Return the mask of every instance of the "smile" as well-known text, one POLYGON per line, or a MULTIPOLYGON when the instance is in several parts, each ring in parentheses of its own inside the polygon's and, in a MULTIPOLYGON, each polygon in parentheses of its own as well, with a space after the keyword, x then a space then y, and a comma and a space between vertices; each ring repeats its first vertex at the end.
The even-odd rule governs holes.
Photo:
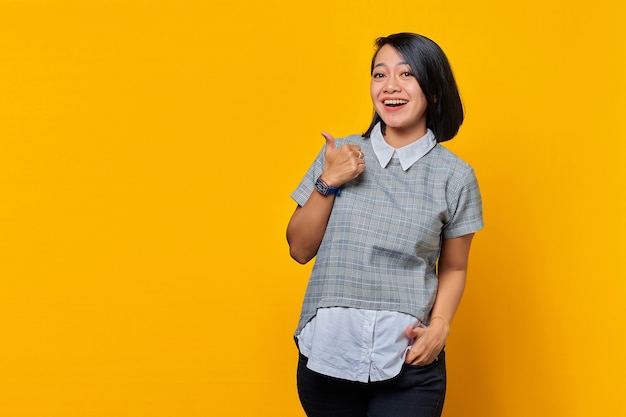
POLYGON ((403 105, 408 103, 408 101, 406 100, 395 99, 393 100, 384 100, 384 105, 389 106, 393 106, 391 107, 403 105))

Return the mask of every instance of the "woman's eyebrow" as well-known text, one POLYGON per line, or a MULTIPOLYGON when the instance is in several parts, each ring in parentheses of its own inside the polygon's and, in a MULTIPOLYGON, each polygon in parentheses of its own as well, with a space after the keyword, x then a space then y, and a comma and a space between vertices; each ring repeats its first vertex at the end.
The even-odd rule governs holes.
MULTIPOLYGON (((388 66, 383 62, 377 64, 375 64, 374 67, 379 67, 388 66)), ((409 64, 405 61, 401 61, 396 64, 398 66, 403 65, 407 65, 409 64)))

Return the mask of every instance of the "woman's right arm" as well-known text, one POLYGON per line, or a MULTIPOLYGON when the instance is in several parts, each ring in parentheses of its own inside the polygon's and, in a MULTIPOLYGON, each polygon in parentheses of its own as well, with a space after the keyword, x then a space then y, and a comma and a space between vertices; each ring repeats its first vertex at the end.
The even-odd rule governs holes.
MULTIPOLYGON (((302 207, 298 206, 290 219, 287 229, 287 239, 290 249, 290 254, 294 260, 302 264, 309 262, 317 253, 325 232, 335 198, 334 194, 325 196, 314 190, 310 197, 302 207)), ((326 148, 324 152, 325 165, 321 177, 329 186, 338 187, 360 175, 365 169, 363 155, 359 146, 355 145, 345 145, 336 149, 334 138, 328 134, 322 134, 326 139, 326 148)))
POLYGON ((335 195, 330 195, 324 196, 318 192, 314 191, 303 207, 298 206, 290 219, 287 229, 287 239, 290 249, 290 254, 293 259, 302 264, 305 264, 315 256, 320 245, 326 229, 327 223, 331 213, 335 195))

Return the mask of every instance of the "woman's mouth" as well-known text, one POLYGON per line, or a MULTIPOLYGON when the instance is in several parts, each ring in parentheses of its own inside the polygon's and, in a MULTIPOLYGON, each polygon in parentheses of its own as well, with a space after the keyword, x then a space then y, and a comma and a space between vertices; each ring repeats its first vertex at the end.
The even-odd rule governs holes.
POLYGON ((408 103, 408 100, 394 99, 383 100, 384 105, 390 107, 397 107, 408 103))

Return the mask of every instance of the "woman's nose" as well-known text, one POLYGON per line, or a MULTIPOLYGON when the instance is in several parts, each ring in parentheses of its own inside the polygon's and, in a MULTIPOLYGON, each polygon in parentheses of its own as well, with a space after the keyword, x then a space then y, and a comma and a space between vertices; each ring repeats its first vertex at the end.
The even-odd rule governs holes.
POLYGON ((400 91, 400 87, 399 85, 398 80, 393 77, 388 77, 385 83, 383 90, 388 93, 400 91))

